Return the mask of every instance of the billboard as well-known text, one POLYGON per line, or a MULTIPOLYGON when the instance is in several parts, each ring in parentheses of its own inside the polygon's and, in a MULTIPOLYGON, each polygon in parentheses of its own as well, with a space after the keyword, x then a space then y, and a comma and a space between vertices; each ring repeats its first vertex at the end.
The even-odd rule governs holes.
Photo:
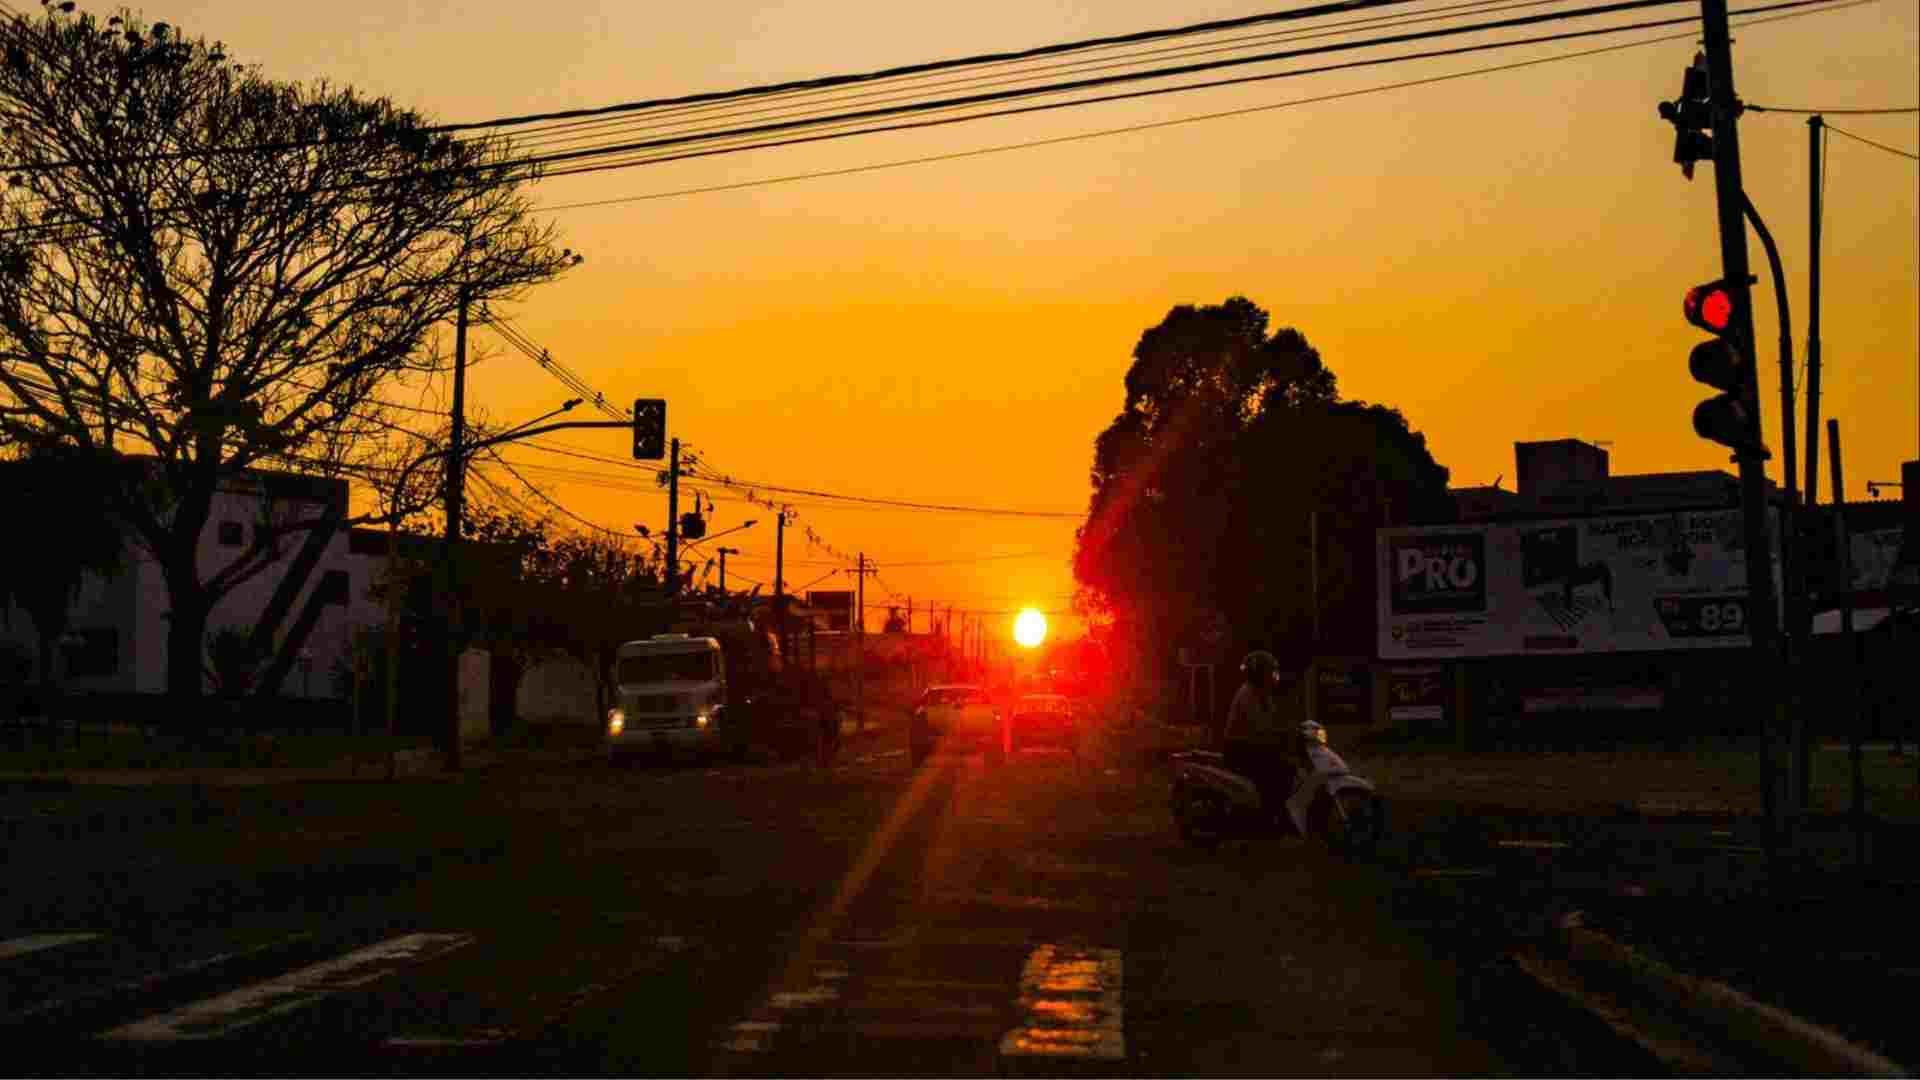
MULTIPOLYGON (((1573 654, 1748 646, 1744 535, 1740 510, 1688 510, 1664 513, 1521 522, 1386 529, 1376 533, 1378 571, 1378 654, 1384 660, 1410 660, 1538 654, 1573 654)), ((1770 532, 1776 584, 1778 580, 1777 529, 1770 532)))
POLYGON ((814 610, 817 628, 824 631, 851 631, 856 594, 850 590, 815 591, 807 593, 807 605, 814 610))

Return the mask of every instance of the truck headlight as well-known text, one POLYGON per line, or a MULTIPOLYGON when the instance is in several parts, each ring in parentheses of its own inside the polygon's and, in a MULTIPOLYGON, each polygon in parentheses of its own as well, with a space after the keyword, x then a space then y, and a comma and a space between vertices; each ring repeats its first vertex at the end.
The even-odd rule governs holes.
POLYGON ((624 709, 616 707, 609 710, 607 721, 607 733, 611 736, 618 736, 623 732, 625 721, 624 709))

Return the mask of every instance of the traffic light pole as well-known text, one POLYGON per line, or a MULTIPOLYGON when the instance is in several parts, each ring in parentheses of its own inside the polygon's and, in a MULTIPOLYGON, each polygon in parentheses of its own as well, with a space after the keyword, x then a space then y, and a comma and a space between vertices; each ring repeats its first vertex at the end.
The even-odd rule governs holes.
POLYGON ((678 491, 680 448, 680 441, 675 437, 671 442, 669 473, 669 507, 666 549, 666 586, 669 597, 677 596, 679 579, 678 548, 679 527, 678 516, 678 491))
MULTIPOLYGON (((1738 457, 1747 562, 1748 620, 1754 657, 1753 688, 1760 707, 1759 757, 1766 845, 1770 863, 1776 853, 1781 830, 1774 744, 1785 705, 1777 676, 1779 656, 1779 626, 1768 535, 1763 455, 1747 448, 1738 457)), ((1751 311, 1750 273, 1744 216, 1746 205, 1737 132, 1739 105, 1735 91, 1726 0, 1701 0, 1704 51, 1711 76, 1712 123, 1717 206, 1724 279, 1735 295, 1733 337, 1753 364, 1755 339, 1751 311)), ((1761 443, 1760 402, 1753 380, 1747 387, 1752 446, 1761 443)))

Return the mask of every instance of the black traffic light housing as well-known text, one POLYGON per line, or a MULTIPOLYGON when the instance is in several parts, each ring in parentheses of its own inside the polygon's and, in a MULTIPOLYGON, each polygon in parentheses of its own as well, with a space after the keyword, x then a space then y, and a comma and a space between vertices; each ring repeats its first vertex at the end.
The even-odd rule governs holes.
POLYGON ((633 424, 633 457, 637 460, 657 460, 666 456, 666 401, 662 399, 635 399, 632 412, 633 424))
POLYGON ((1709 132, 1713 125, 1710 91, 1711 86, 1704 55, 1698 52, 1693 63, 1683 72, 1683 85, 1679 98, 1671 102, 1661 102, 1658 107, 1659 115, 1674 125, 1676 132, 1673 160, 1680 165, 1685 178, 1692 180, 1695 162, 1712 159, 1714 154, 1713 139, 1709 132))
POLYGON ((1683 312, 1689 323, 1716 336, 1694 346, 1689 357, 1689 370, 1693 379, 1723 392, 1696 405, 1693 415, 1693 427, 1699 436, 1726 446, 1741 456, 1769 457, 1757 423, 1757 389, 1752 354, 1737 332, 1740 298, 1728 282, 1722 279, 1690 289, 1683 302, 1683 312))

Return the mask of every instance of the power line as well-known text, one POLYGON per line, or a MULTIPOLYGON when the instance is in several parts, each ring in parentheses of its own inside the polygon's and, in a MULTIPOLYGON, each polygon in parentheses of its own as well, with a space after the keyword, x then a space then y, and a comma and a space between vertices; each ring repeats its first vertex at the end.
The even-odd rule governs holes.
POLYGON ((1742 103, 1742 108, 1749 111, 1807 115, 1819 114, 1838 115, 1903 115, 1920 113, 1920 107, 1888 108, 1831 108, 1827 109, 1795 108, 1759 105, 1750 103, 1742 103))
POLYGON ((1886 152, 1911 160, 1920 161, 1920 155, 1878 142, 1874 140, 1840 129, 1829 124, 1823 126, 1827 130, 1886 152))
MULTIPOLYGON (((1685 0, 1617 0, 1611 3, 1564 11, 1505 19, 1220 60, 1059 82, 1049 85, 858 110, 834 118, 797 120, 747 126, 722 132, 709 131, 603 147, 521 157, 496 165, 434 170, 419 174, 417 179, 565 163, 638 151, 655 150, 717 138, 772 134, 830 122, 839 124, 974 106, 1041 95, 1074 92, 1123 83, 1159 79, 1337 51, 1608 14, 1679 3, 1685 0)), ((1355 64, 1182 86, 921 122, 860 130, 732 149, 725 148, 611 165, 577 166, 545 172, 550 177, 755 148, 948 123, 1217 86, 1338 69, 1355 64)), ((1586 33, 1618 32, 1643 26, 1691 22, 1691 18, 1646 24, 1616 26, 1586 33)), ((389 183, 393 177, 376 181, 354 182, 316 190, 345 190, 368 183, 389 183)), ((1405 0, 1365 0, 1364 6, 1380 6, 1405 0)), ((1382 63, 1423 57, 1418 54, 1367 62, 1382 63)), ((1488 48, 1530 43, 1521 41, 1479 46, 1488 48)), ((1819 3, 1824 0, 1798 0, 1788 7, 1819 3)), ((642 107, 637 105, 607 107, 613 109, 642 107)), ((1339 5, 1332 10, 1344 10, 1353 5, 1339 5)), ((1450 55, 1451 50, 1426 55, 1450 55)))
MULTIPOLYGON (((1692 22, 1692 17, 1616 25, 1597 29, 1438 50, 1289 71, 1017 107, 732 146, 633 158, 633 152, 656 150, 690 142, 776 133, 798 127, 813 127, 965 107, 996 101, 1079 90, 1116 83, 1162 78, 1225 67, 1384 44, 1599 15, 1675 3, 1682 0, 1623 0, 1615 3, 1553 13, 1512 18, 1226 60, 1172 67, 985 95, 975 95, 851 113, 837 119, 799 121, 556 154, 540 155, 477 168, 445 169, 420 173, 413 178, 423 180, 466 173, 498 173, 507 169, 574 163, 539 173, 539 178, 550 178, 885 132, 915 129, 1064 108, 1430 58, 1692 22), (586 160, 624 155, 628 160, 596 162, 586 160)), ((1826 0, 1792 0, 1737 12, 1741 15, 1806 7, 1843 7, 1826 0)), ((15 226, 1 232, 70 228, 89 223, 76 219, 15 226)), ((326 188, 302 193, 310 196, 326 188)))
MULTIPOLYGON (((1120 35, 1056 43, 1012 52, 981 54, 870 71, 613 104, 605 106, 428 126, 418 129, 424 134, 447 134, 668 109, 804 91, 815 91, 959 68, 983 66, 1114 45, 1201 34, 1266 23, 1304 20, 1332 14, 1406 4, 1412 0, 1340 0, 1311 6, 1120 35)), ((259 150, 293 150, 370 140, 380 135, 363 135, 256 145, 252 147, 217 148, 215 152, 247 152, 259 150)), ((71 166, 78 162, 58 162, 29 166, 7 166, 15 171, 38 171, 71 166)))
MULTIPOLYGON (((1358 40, 1060 82, 1041 87, 1005 90, 852 111, 832 120, 792 120, 733 128, 726 137, 777 135, 829 123, 843 124, 987 105, 1045 95, 1094 90, 1104 87, 1324 54, 1672 5, 1685 0, 1617 0, 1574 10, 1513 17, 1458 26, 1385 35, 1358 40)), ((1001 109, 964 115, 862 128, 858 130, 785 138, 749 146, 678 152, 619 163, 573 166, 568 162, 646 151, 666 150, 719 137, 710 133, 648 139, 607 147, 519 158, 520 165, 563 165, 543 176, 562 176, 772 147, 831 140, 864 134, 913 129, 1175 93, 1501 48, 1697 21, 1691 16, 1553 35, 1218 80, 1001 109)), ((1750 11, 1764 11, 1816 5, 1828 0, 1792 0, 1750 11)))
MULTIPOLYGON (((849 167, 542 207, 543 211, 554 212, 709 194, 809 180, 845 176, 925 164, 938 163, 1088 140, 1345 99, 1504 72, 1694 38, 1694 33, 1660 35, 1647 39, 1516 62, 1262 105, 1041 139, 849 167)), ((1826 8, 1745 20, 1739 25, 1750 26, 1874 3, 1878 0, 1853 0, 1826 8)))
POLYGON ((1273 22, 1294 21, 1333 14, 1404 4, 1411 0, 1345 0, 1300 8, 1119 35, 1050 44, 1011 52, 989 53, 864 72, 673 97, 650 99, 585 109, 568 110, 438 126, 428 130, 438 133, 497 128, 647 110, 809 90, 818 90, 971 66, 1001 63, 1094 48, 1206 33, 1273 22))
MULTIPOLYGON (((729 106, 719 113, 710 112, 711 107, 666 113, 707 112, 699 122, 707 132, 715 131, 714 120, 733 122, 757 115, 815 115, 859 101, 906 101, 935 89, 962 86, 999 86, 1032 81, 1064 71, 1102 71, 1136 66, 1151 57, 1204 55, 1242 50, 1279 41, 1335 36, 1363 27, 1402 26, 1460 18, 1480 14, 1560 3, 1565 0, 1470 0, 1460 3, 1420 10, 1323 24, 1310 29, 1294 29, 1219 40, 1194 42, 1106 57, 1089 57, 1012 72, 986 70, 1005 66, 1001 64, 980 65, 983 72, 938 82, 914 76, 911 87, 898 85, 852 94, 808 92, 804 101, 767 106, 756 104, 746 108, 729 106)), ((686 121, 664 120, 659 113, 574 122, 545 128, 515 139, 514 147, 524 149, 531 145, 594 144, 619 134, 662 129, 662 124, 686 121)))

